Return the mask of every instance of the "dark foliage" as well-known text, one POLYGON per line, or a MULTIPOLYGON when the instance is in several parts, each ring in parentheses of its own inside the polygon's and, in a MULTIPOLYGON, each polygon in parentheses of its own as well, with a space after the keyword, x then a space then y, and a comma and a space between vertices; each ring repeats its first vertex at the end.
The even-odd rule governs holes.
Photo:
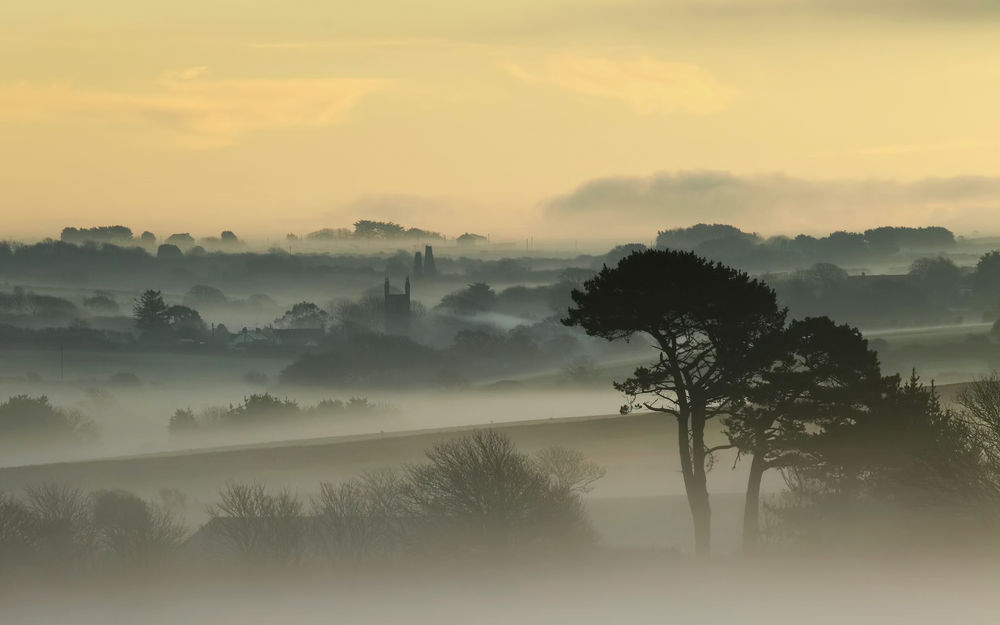
POLYGON ((483 430, 461 438, 437 444, 426 453, 427 461, 408 470, 415 510, 429 526, 433 540, 504 553, 512 549, 532 549, 579 544, 591 538, 579 498, 571 488, 554 479, 528 456, 518 452, 509 438, 495 431, 483 430))
POLYGON ((54 442, 69 442, 85 440, 93 436, 95 432, 93 424, 78 414, 52 406, 46 396, 15 395, 0 404, 0 446, 15 443, 22 443, 26 440, 54 442))
POLYGON ((444 361, 440 352, 401 336, 358 333, 330 337, 330 342, 321 353, 303 355, 283 371, 280 378, 282 383, 308 385, 338 385, 342 386, 361 385, 374 386, 396 384, 408 385, 426 383, 435 379, 444 361))
POLYGON ((744 520, 744 541, 747 548, 756 548, 759 538, 758 520, 761 479, 766 470, 810 465, 812 449, 822 445, 826 431, 866 419, 882 399, 884 385, 876 354, 868 348, 867 342, 855 328, 837 324, 825 317, 793 321, 788 327, 774 335, 764 347, 774 360, 761 370, 748 385, 745 402, 724 418, 726 434, 739 453, 751 455, 744 520))
POLYGON ((741 272, 686 252, 656 250, 636 253, 624 258, 616 268, 605 268, 572 294, 576 307, 570 308, 564 324, 582 326, 588 334, 612 340, 628 340, 638 333, 649 337, 658 353, 657 362, 637 368, 632 376, 614 385, 628 400, 622 411, 644 408, 673 416, 678 422, 678 443, 684 481, 695 524, 696 552, 703 555, 709 550, 710 514, 706 475, 713 451, 704 444, 704 427, 708 419, 731 412, 734 402, 745 395, 745 385, 766 362, 767 352, 760 347, 784 325, 784 312, 777 307, 775 294, 769 287, 741 272))

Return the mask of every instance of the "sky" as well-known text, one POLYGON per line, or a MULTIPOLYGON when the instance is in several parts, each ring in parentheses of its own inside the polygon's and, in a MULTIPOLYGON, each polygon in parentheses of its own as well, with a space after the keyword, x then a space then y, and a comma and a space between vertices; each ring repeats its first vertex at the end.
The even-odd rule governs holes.
POLYGON ((470 230, 501 239, 589 237, 649 240, 661 229, 719 220, 763 233, 817 233, 882 225, 946 225, 965 235, 1000 233, 1000 0, 507 0, 500 2, 369 0, 169 0, 7 0, 0 9, 0 238, 55 236, 62 227, 118 223, 163 235, 187 231, 202 237, 230 228, 243 236, 274 236, 348 225, 358 218, 388 219, 454 236, 470 230))

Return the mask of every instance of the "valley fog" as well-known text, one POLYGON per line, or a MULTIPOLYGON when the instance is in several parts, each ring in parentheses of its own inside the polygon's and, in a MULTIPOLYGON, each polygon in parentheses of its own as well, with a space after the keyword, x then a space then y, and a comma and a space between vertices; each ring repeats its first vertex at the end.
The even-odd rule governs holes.
POLYGON ((528 237, 522 247, 471 232, 455 236, 383 220, 359 219, 352 225, 273 237, 281 246, 244 240, 230 229, 214 235, 136 233, 126 226, 66 226, 57 240, 0 241, 0 601, 3 623, 526 623, 876 623, 990 619, 1000 525, 1000 253, 996 239, 960 235, 943 226, 882 225, 861 231, 765 236, 726 224, 669 225, 608 249, 595 238, 570 247, 528 237))

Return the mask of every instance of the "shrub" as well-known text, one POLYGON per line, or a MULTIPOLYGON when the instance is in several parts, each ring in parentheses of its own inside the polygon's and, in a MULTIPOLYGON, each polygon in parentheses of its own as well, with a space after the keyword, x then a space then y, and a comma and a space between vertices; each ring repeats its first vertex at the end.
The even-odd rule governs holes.
POLYGON ((229 410, 227 414, 227 419, 237 422, 250 422, 259 421, 266 418, 273 418, 292 417, 299 414, 299 408, 297 402, 287 399, 280 399, 267 393, 261 394, 252 394, 239 405, 229 410))
POLYGON ((123 491, 109 490, 96 493, 93 497, 93 513, 94 529, 100 546, 113 556, 131 560, 146 560, 154 556, 166 553, 179 546, 185 532, 184 526, 164 507, 147 502, 133 494, 123 491))
POLYGON ((8 442, 27 439, 45 439, 55 441, 81 440, 94 434, 95 430, 93 424, 77 413, 63 410, 52 406, 46 396, 14 395, 5 402, 0 403, 0 437, 8 442))
POLYGON ((182 435, 193 431, 197 429, 199 425, 192 410, 188 409, 178 409, 171 418, 169 422, 168 429, 169 433, 173 435, 182 435))
POLYGON ((580 545, 592 537, 578 493, 550 478, 534 460, 517 451, 508 436, 489 430, 482 430, 461 438, 437 444, 426 453, 427 463, 408 469, 415 508, 426 520, 433 542, 444 538, 453 545, 499 552, 522 548, 539 549, 580 545))
POLYGON ((412 514, 408 499, 409 487, 402 474, 389 468, 364 474, 361 478, 337 485, 328 483, 321 484, 319 496, 312 501, 312 511, 315 521, 314 531, 323 550, 331 558, 346 558, 355 559, 374 554, 384 555, 403 545, 412 514))
POLYGON ((301 556, 305 536, 306 522, 302 515, 303 507, 297 496, 287 491, 268 493, 263 485, 258 483, 233 483, 228 484, 220 493, 220 503, 210 509, 212 519, 208 527, 209 537, 231 552, 245 558, 270 560, 285 562, 297 560, 301 556))

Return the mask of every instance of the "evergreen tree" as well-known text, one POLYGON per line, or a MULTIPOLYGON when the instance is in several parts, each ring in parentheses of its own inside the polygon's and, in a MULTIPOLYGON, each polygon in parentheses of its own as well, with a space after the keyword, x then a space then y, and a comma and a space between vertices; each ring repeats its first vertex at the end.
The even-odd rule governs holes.
POLYGON ((160 291, 148 289, 136 300, 133 310, 133 316, 137 329, 144 333, 154 333, 168 329, 170 324, 169 310, 163 299, 160 291))

